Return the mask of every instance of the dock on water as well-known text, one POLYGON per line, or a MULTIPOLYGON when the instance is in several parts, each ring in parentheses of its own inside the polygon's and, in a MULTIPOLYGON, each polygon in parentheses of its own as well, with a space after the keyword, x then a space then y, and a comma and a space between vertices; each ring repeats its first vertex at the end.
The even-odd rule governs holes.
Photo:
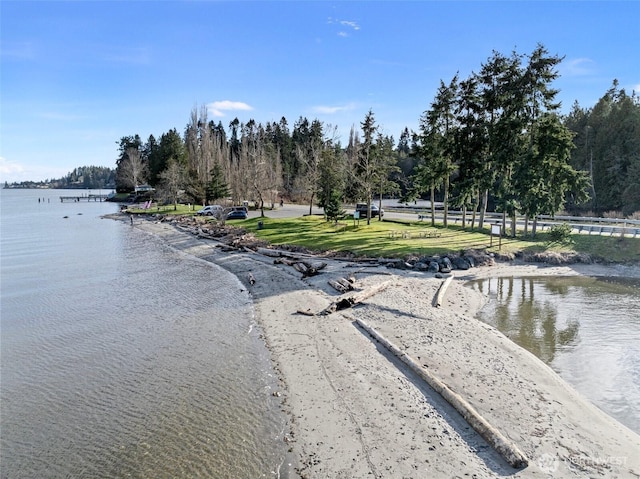
POLYGON ((104 201, 108 198, 109 194, 82 194, 84 195, 72 196, 60 196, 60 201, 64 202, 71 201, 69 202, 93 201, 100 202, 104 201))

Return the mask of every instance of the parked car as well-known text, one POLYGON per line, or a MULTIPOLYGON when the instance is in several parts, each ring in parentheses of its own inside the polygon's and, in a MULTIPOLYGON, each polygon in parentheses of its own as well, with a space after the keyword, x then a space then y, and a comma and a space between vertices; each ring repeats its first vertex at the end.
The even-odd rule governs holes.
POLYGON ((210 216, 214 216, 218 218, 222 215, 223 209, 223 207, 219 205, 210 205, 202 208, 196 212, 199 215, 210 216))
POLYGON ((239 207, 233 207, 233 209, 227 213, 226 219, 228 220, 235 219, 247 219, 248 217, 248 210, 245 206, 241 206, 239 207))
MULTIPOLYGON (((357 203, 355 211, 358 212, 361 219, 367 217, 367 203, 357 203)), ((378 216, 383 217, 384 215, 384 210, 379 208, 375 205, 371 204, 371 218, 378 216)))

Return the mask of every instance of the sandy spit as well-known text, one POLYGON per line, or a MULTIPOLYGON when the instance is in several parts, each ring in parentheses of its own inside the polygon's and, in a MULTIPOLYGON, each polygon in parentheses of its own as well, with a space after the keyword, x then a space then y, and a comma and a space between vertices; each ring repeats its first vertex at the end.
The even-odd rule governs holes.
POLYGON ((199 238, 169 224, 141 220, 134 226, 158 237, 172 247, 217 264, 238 276, 253 296, 257 318, 282 384, 282 404, 291 421, 285 438, 291 449, 292 462, 281 467, 279 477, 328 478, 640 478, 640 436, 605 414, 580 395, 536 357, 511 342, 497 330, 473 318, 487 298, 463 285, 467 280, 488 277, 538 275, 591 275, 640 276, 639 267, 588 265, 565 267, 505 263, 458 272, 447 290, 442 307, 434 308, 434 298, 443 280, 426 273, 411 272, 330 260, 321 274, 304 280, 293 267, 274 263, 274 258, 245 251, 229 252, 214 241, 199 238), (368 324, 462 397, 529 458, 528 467, 514 470, 454 409, 414 373, 354 322, 357 317, 368 324), (363 290, 389 281, 388 287, 356 307, 324 316, 304 316, 299 310, 319 312, 340 296, 327 280, 354 276, 357 288, 363 290))

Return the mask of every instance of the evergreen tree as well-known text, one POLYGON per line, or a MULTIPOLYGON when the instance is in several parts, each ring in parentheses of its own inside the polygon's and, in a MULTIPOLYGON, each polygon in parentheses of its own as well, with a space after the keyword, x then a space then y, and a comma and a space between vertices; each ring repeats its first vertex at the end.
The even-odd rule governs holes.
POLYGON ((444 226, 447 227, 448 204, 449 196, 450 176, 455 169, 454 158, 455 147, 454 143, 455 103, 458 86, 458 76, 456 75, 447 86, 442 80, 429 110, 425 111, 420 120, 420 131, 417 144, 417 152, 421 162, 416 170, 415 183, 418 192, 431 191, 431 209, 432 225, 435 225, 435 189, 443 185, 444 226))
POLYGON ((371 205, 374 191, 379 179, 378 160, 378 152, 374 143, 376 136, 377 128, 372 110, 369 111, 361 123, 361 127, 363 132, 363 140, 358 150, 354 172, 354 181, 358 197, 364 200, 367 204, 367 225, 370 225, 371 215, 371 205))
POLYGON ((327 219, 329 221, 337 222, 342 215, 346 214, 342 206, 342 199, 338 191, 332 191, 329 196, 327 200, 324 204, 324 212, 327 219))
POLYGON ((152 150, 152 154, 149 155, 149 160, 150 180, 153 187, 161 181, 161 174, 167 167, 170 161, 173 160, 182 168, 186 168, 187 162, 186 149, 183 141, 175 128, 166 133, 162 134, 158 146, 152 150))
POLYGON ((215 164, 210 173, 210 180, 207 186, 206 193, 206 200, 211 203, 229 196, 229 187, 225 180, 223 171, 219 164, 215 164))
MULTIPOLYGON (((376 141, 376 153, 377 163, 376 167, 377 173, 377 179, 376 192, 378 195, 378 208, 382 211, 382 199, 384 194, 395 194, 399 192, 399 185, 393 178, 400 170, 397 164, 397 158, 394 149, 394 141, 392 137, 378 133, 376 141)), ((382 216, 378 214, 378 220, 382 222, 382 216)))
POLYGON ((316 186, 318 205, 326 210, 327 207, 332 208, 331 203, 337 199, 342 203, 344 198, 345 182, 347 166, 346 156, 339 146, 329 142, 326 148, 322 149, 319 165, 319 177, 316 186))

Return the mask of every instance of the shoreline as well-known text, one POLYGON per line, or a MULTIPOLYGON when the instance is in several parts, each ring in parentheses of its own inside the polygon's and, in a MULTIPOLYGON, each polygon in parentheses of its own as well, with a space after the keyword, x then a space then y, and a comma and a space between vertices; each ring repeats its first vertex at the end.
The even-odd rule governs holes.
POLYGON ((250 292, 267 348, 283 386, 282 406, 290 422, 285 438, 290 448, 292 463, 281 467, 277 477, 477 477, 640 477, 640 436, 617 422, 577 393, 544 363, 474 316, 488 299, 464 286, 467 280, 504 276, 583 275, 640 277, 640 268, 634 266, 583 264, 560 266, 503 263, 454 272, 455 279, 444 294, 443 306, 437 309, 432 303, 442 282, 431 274, 384 268, 322 258, 328 264, 321 274, 301 280, 301 274, 286 264, 274 265, 274 258, 245 251, 230 252, 215 241, 205 240, 169 224, 144 220, 134 226, 160 238, 171 247, 215 263, 236 275, 250 292), (515 470, 438 394, 403 363, 356 324, 356 319, 364 321, 467 401, 486 420, 528 457, 528 467, 515 470), (299 310, 321 311, 341 295, 327 284, 327 280, 355 276, 357 289, 368 289, 386 282, 389 286, 353 308, 322 316, 303 316, 299 310))

